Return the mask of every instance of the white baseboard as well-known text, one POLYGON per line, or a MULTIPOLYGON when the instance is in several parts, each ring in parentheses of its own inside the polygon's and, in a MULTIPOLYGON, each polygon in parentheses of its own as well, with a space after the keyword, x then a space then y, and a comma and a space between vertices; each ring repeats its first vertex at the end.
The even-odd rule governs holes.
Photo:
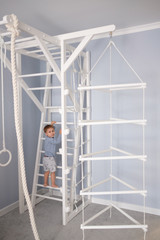
MULTIPOLYGON (((117 206, 121 208, 134 211, 143 212, 143 206, 131 204, 120 202, 112 202, 117 206)), ((145 211, 146 213, 160 216, 160 209, 153 208, 147 207, 146 206, 145 211)), ((92 203, 94 203, 104 205, 108 205, 109 201, 103 199, 97 198, 92 198, 92 203)))
POLYGON ((8 213, 13 210, 19 206, 19 201, 16 202, 2 209, 0 209, 0 217, 8 213))
MULTIPOLYGON (((131 204, 119 202, 114 202, 114 204, 115 204, 119 207, 124 209, 136 211, 141 212, 143 212, 143 207, 138 205, 131 204)), ((16 202, 2 209, 0 209, 0 217, 8 213, 13 210, 19 206, 19 201, 16 202)), ((146 213, 160 216, 160 209, 153 208, 147 207, 146 206, 145 211, 146 213)), ((103 199, 97 198, 92 198, 92 203, 94 203, 104 205, 108 205, 109 201, 103 199)))

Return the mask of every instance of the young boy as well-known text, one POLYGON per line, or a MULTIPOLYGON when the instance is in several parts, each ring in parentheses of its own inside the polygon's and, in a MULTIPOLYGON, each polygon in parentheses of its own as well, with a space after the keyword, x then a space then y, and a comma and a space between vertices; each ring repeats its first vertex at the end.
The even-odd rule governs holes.
POLYGON ((57 138, 54 138, 55 134, 55 127, 52 125, 56 123, 57 122, 53 121, 52 120, 51 125, 46 125, 44 128, 45 136, 46 134, 44 147, 45 149, 45 153, 43 159, 44 175, 44 186, 48 186, 48 179, 50 172, 51 174, 51 186, 55 188, 59 187, 55 184, 55 179, 56 163, 55 159, 56 149, 56 144, 59 144, 61 141, 61 130, 60 128, 59 134, 57 138))

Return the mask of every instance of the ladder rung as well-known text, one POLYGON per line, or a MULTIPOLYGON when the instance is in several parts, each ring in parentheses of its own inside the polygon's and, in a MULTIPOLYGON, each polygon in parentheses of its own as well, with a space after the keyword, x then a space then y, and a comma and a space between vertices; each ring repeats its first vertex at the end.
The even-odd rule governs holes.
MULTIPOLYGON (((45 153, 45 151, 43 150, 39 151, 42 153, 45 153)), ((61 154, 58 152, 56 152, 56 154, 61 154)))
POLYGON ((40 73, 26 74, 17 76, 20 78, 23 77, 23 78, 28 77, 41 76, 49 75, 53 75, 56 73, 54 72, 42 72, 44 73, 40 73))
POLYGON ((109 125, 116 124, 114 125, 119 124, 133 124, 144 125, 146 124, 146 120, 144 119, 137 119, 131 120, 119 119, 121 120, 117 119, 113 119, 113 118, 110 120, 83 120, 79 121, 79 126, 86 126, 101 125, 109 125))
MULTIPOLYGON (((67 153, 68 156, 73 156, 73 153, 67 153)), ((61 153, 60 152, 56 152, 57 155, 61 155, 61 153)), ((46 151, 41 151, 39 152, 44 153, 46 151)))
POLYGON ((45 106, 44 108, 49 110, 50 112, 51 114, 51 112, 60 113, 61 111, 61 107, 57 108, 58 107, 49 106, 45 106))
POLYGON ((62 166, 57 166, 58 169, 62 169, 62 166))
POLYGON ((62 199, 48 196, 44 195, 37 194, 33 194, 38 197, 45 198, 58 201, 62 202, 62 199))
MULTIPOLYGON (((67 125, 74 125, 74 122, 66 122, 67 125)), ((54 124, 59 125, 57 124, 62 124, 62 122, 57 122, 54 124)), ((50 122, 44 122, 45 126, 47 124, 50 124, 50 122)))
MULTIPOLYGON (((75 154, 71 153, 67 153, 67 156, 73 156, 75 154)), ((58 152, 55 154, 60 155, 63 153, 58 152)))
POLYGON ((35 184, 38 186, 44 188, 52 189, 57 190, 61 190, 61 188, 56 188, 49 186, 45 186, 41 184, 35 184))
MULTIPOLYGON (((51 111, 49 112, 61 112, 61 108, 62 110, 61 106, 46 106, 43 108, 48 109, 51 111)), ((74 113, 75 112, 74 107, 68 107, 70 106, 67 107, 66 105, 66 111, 69 112, 74 113)))
MULTIPOLYGON (((74 139, 67 139, 67 142, 74 142, 74 139)), ((46 138, 42 138, 40 139, 44 141, 45 139, 46 138)), ((89 142, 88 140, 87 142, 89 142)), ((85 141, 85 143, 86 143, 86 142, 85 141)), ((84 143, 83 142, 83 144, 84 144, 84 143)))
MULTIPOLYGON (((49 51, 54 50, 58 50, 59 48, 54 46, 48 45, 48 49, 49 51)), ((33 50, 29 52, 31 53, 41 53, 42 52, 41 48, 40 50, 33 50)))
MULTIPOLYGON (((62 177, 56 176, 56 179, 62 180, 62 177)), ((37 174, 38 176, 43 177, 44 177, 44 174, 37 174)), ((70 179, 72 178, 67 178, 68 181, 72 180, 70 179)), ((40 185, 37 184, 37 186, 41 186, 40 185)), ((41 185, 42 186, 44 187, 45 186, 41 185)), ((50 174, 49 177, 50 179, 50 174)))
POLYGON ((121 89, 130 89, 134 88, 132 89, 141 88, 146 88, 146 83, 130 83, 128 84, 121 84, 105 85, 92 86, 90 85, 91 86, 86 86, 78 87, 79 92, 80 91, 89 90, 98 90, 111 89, 113 90, 116 89, 114 90, 118 89, 116 90, 121 89))
POLYGON ((58 86, 51 86, 49 87, 41 87, 29 88, 26 90, 41 90, 54 89, 60 89, 62 87, 58 86))
MULTIPOLYGON (((62 169, 62 166, 57 166, 58 169, 62 169)), ((38 165, 43 167, 43 164, 41 163, 38 165)))

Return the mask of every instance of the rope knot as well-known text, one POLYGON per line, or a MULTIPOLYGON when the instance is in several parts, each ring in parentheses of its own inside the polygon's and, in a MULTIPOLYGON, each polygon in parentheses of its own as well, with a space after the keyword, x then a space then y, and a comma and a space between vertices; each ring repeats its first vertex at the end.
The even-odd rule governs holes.
POLYGON ((8 17, 8 23, 6 24, 7 30, 15 34, 15 36, 19 36, 18 23, 18 19, 16 15, 12 14, 9 16, 8 17))

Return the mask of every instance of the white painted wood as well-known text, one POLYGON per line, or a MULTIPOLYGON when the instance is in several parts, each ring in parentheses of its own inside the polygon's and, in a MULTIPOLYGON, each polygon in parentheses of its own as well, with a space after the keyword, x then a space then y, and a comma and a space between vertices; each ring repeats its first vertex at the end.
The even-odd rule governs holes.
POLYGON ((144 120, 138 119, 140 120, 134 119, 136 120, 116 120, 112 121, 108 120, 109 121, 105 120, 107 121, 103 120, 105 121, 92 120, 88 121, 87 120, 79 121, 79 125, 81 126, 94 125, 103 125, 118 124, 127 124, 125 123, 134 124, 139 124, 144 125, 146 124, 146 120, 144 120))
POLYGON ((38 43, 39 43, 40 47, 42 50, 44 54, 50 65, 53 69, 56 75, 59 80, 60 81, 61 81, 60 70, 58 66, 52 57, 51 53, 49 51, 46 46, 44 42, 38 38, 36 38, 38 43))
POLYGON ((66 74, 64 68, 64 64, 66 60, 66 47, 64 41, 61 41, 61 110, 62 108, 61 116, 62 126, 61 124, 62 134, 62 198, 63 202, 62 209, 62 213, 63 225, 66 225, 67 223, 67 215, 66 211, 67 205, 67 180, 65 170, 66 172, 67 166, 67 136, 64 134, 67 127, 66 124, 66 97, 64 93, 66 88, 66 74))
MULTIPOLYGON (((43 123, 45 120, 46 114, 46 110, 47 109, 43 108, 46 109, 45 110, 41 112, 41 117, 39 131, 38 143, 37 150, 35 165, 34 177, 33 181, 32 192, 32 196, 31 201, 32 199, 32 205, 35 206, 36 202, 37 187, 38 179, 38 174, 40 167, 41 151, 40 151, 42 148, 42 142, 41 138, 43 137, 43 123)), ((47 105, 49 97, 49 90, 47 89, 45 89, 44 93, 43 102, 43 106, 45 107, 47 105)), ((46 86, 50 85, 50 75, 47 75, 46 77, 46 81, 45 86, 48 87, 46 86)), ((49 71, 51 70, 49 66, 49 64, 47 64, 46 68, 48 72, 49 71)))
MULTIPOLYGON (((35 104, 40 110, 41 111, 43 111, 43 107, 42 105, 37 98, 32 92, 28 92, 28 86, 21 77, 20 79, 19 77, 19 81, 21 86, 32 100, 35 104)), ((6 64, 7 68, 11 71, 11 64, 7 57, 6 58, 6 64)), ((17 72, 17 76, 20 75, 18 71, 17 72)))
POLYGON ((79 86, 78 89, 80 91, 87 90, 85 91, 93 90, 97 90, 112 89, 112 90, 114 89, 116 90, 121 89, 125 90, 132 89, 133 86, 133 89, 144 88, 146 88, 146 83, 130 83, 132 84, 128 83, 130 84, 120 84, 106 85, 90 86, 79 86))
MULTIPOLYGON (((18 151, 18 175, 19 191, 19 212, 22 213, 23 213, 25 209, 24 210, 25 204, 25 200, 23 190, 21 177, 20 166, 20 161, 19 148, 18 151)), ((19 92, 18 96, 19 100, 18 99, 19 105, 19 116, 21 127, 20 125, 21 130, 21 134, 23 137, 23 118, 22 111, 23 113, 22 108, 22 88, 20 84, 20 83, 16 86, 18 86, 18 92, 19 92)), ((16 55, 16 61, 17 65, 17 69, 21 74, 21 55, 17 54, 16 55)))
MULTIPOLYGON (((32 27, 20 21, 18 23, 18 28, 22 31, 29 33, 30 35, 34 35, 38 37, 56 45, 56 46, 60 45, 60 42, 58 38, 56 37, 52 37, 47 34, 40 31, 35 28, 32 27)), ((5 19, 6 19, 8 23, 11 23, 13 20, 11 15, 7 15, 6 17, 5 15, 5 19)))
MULTIPOLYGON (((61 35, 58 36, 59 39, 63 39, 64 41, 69 40, 80 38, 82 38, 86 36, 92 35, 97 36, 95 35, 100 35, 106 33, 115 31, 115 25, 109 25, 107 26, 99 27, 86 30, 74 32, 73 33, 69 33, 61 35)), ((81 42, 81 39, 80 40, 81 42)))
MULTIPOLYGON (((103 32, 105 33, 95 35, 93 39, 99 39, 106 38, 110 38, 110 32, 112 32, 112 36, 121 36, 129 34, 137 33, 139 32, 148 31, 160 28, 160 22, 156 22, 147 24, 141 25, 139 25, 131 27, 120 29, 116 29, 113 31, 107 32, 103 32)), ((74 38, 69 39, 69 34, 68 37, 66 35, 67 42, 71 44, 72 43, 80 42, 81 40, 81 38, 80 37, 74 38)), ((60 35, 56 36, 61 39, 62 38, 66 39, 65 38, 65 34, 60 35)))
POLYGON ((72 54, 65 63, 64 67, 64 71, 68 71, 67 70, 71 65, 75 59, 76 59, 79 54, 84 48, 91 39, 92 39, 93 35, 90 35, 85 37, 74 51, 72 54))
POLYGON ((93 225, 89 226, 85 226, 81 225, 81 229, 87 229, 85 230, 89 229, 87 230, 92 229, 96 230, 100 229, 98 230, 102 229, 100 230, 115 229, 143 229, 144 232, 146 232, 148 227, 147 225, 142 225, 144 224, 138 225, 133 225, 129 224, 131 225, 106 225, 108 226, 102 225, 95 225, 95 226, 93 225))
POLYGON ((94 195, 98 196, 99 195, 114 195, 129 194, 143 194, 145 197, 145 194, 148 192, 145 190, 130 190, 126 191, 109 191, 93 192, 85 192, 81 191, 81 195, 86 195, 86 196, 90 195, 94 196, 94 195))

